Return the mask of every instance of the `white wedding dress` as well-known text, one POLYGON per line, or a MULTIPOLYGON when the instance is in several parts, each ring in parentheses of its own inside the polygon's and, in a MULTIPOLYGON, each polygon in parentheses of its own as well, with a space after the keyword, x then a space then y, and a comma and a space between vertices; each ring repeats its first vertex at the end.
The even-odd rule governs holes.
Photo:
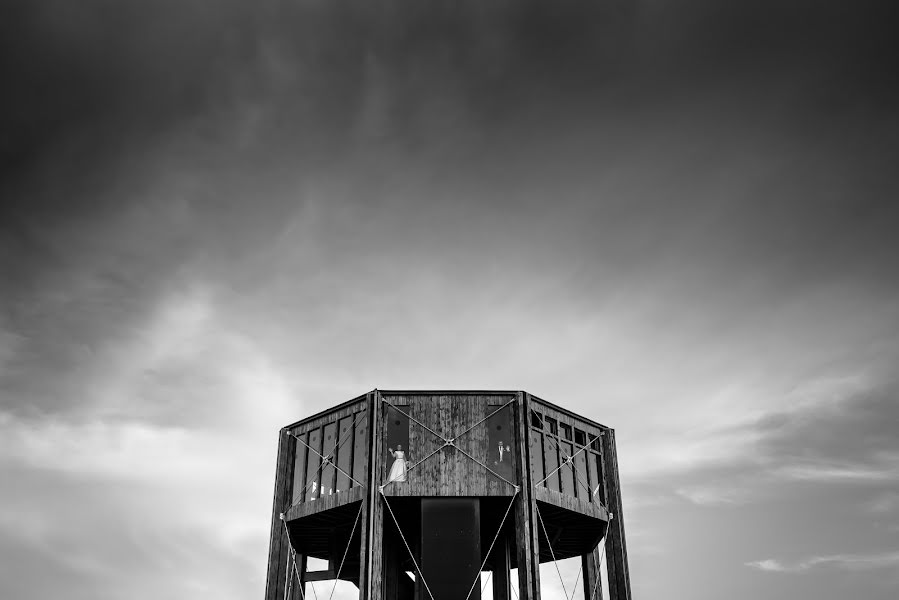
POLYGON ((405 482, 407 470, 404 451, 391 451, 391 453, 395 459, 390 471, 388 478, 389 481, 405 482))

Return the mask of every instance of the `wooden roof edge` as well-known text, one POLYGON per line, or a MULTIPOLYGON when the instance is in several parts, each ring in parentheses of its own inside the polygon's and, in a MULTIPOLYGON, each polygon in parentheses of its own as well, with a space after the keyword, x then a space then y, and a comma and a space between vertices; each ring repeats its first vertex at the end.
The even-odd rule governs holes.
POLYGON ((521 393, 527 394, 530 398, 566 415, 594 426, 603 430, 614 431, 614 429, 568 409, 522 390, 475 390, 445 389, 424 390, 420 389, 400 390, 384 390, 376 388, 335 406, 326 409, 282 427, 282 431, 293 428, 324 416, 366 399, 371 395, 377 393, 384 395, 509 395, 521 393))
POLYGON ((372 394, 379 390, 375 389, 360 395, 335 406, 330 407, 292 423, 284 426, 281 430, 288 430, 311 421, 325 416, 330 413, 335 412, 354 404, 367 399, 372 394))

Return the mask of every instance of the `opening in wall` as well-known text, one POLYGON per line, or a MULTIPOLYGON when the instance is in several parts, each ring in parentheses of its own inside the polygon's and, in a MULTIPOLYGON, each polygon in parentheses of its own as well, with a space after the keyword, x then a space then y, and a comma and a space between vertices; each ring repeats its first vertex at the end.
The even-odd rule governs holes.
POLYGON ((384 454, 385 473, 383 481, 391 483, 401 483, 407 481, 407 470, 412 458, 409 446, 409 419, 408 415, 409 407, 403 406, 386 405, 384 418, 386 439, 384 454))

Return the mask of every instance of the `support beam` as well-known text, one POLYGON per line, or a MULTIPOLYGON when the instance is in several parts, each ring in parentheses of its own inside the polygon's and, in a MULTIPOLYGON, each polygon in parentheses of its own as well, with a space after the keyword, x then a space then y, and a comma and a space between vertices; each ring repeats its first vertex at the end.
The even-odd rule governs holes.
POLYGON ((384 436, 382 418, 383 409, 380 393, 376 390, 369 401, 371 446, 370 461, 371 466, 368 476, 368 508, 363 511, 367 516, 360 550, 362 554, 360 586, 361 596, 364 600, 380 600, 384 599, 383 586, 384 504, 379 490, 384 436))
POLYGON ((293 466, 295 450, 295 440, 285 428, 280 431, 277 455, 272 518, 271 525, 269 556, 265 600, 279 600, 283 598, 287 581, 290 552, 290 545, 284 524, 281 519, 281 513, 288 509, 292 496, 293 466))
POLYGON ((289 600, 304 600, 306 591, 305 587, 306 581, 312 581, 308 578, 307 567, 307 557, 304 555, 296 554, 296 571, 294 577, 298 576, 298 580, 295 579, 293 583, 291 597, 289 600))
POLYGON ((511 561, 509 540, 504 534, 496 545, 494 551, 494 562, 492 574, 493 596, 493 600, 511 600, 510 577, 511 561))
POLYGON ((606 546, 609 594, 610 600, 631 600, 631 595, 621 499, 617 458, 617 450, 615 440, 615 433, 613 429, 607 429, 602 437, 602 446, 605 465, 605 480, 607 487, 607 496, 610 515, 609 531, 606 538, 606 546))
POLYGON ((519 458, 516 466, 517 472, 517 479, 520 483, 520 489, 514 508, 519 584, 519 600, 539 600, 540 596, 539 569, 536 526, 536 504, 532 492, 534 483, 530 467, 530 454, 528 434, 529 430, 529 394, 518 392, 515 407, 516 430, 515 453, 519 458))
POLYGON ((601 555, 604 559, 603 545, 598 545, 591 553, 582 555, 582 565, 584 596, 584 600, 602 600, 603 594, 601 580, 601 555))

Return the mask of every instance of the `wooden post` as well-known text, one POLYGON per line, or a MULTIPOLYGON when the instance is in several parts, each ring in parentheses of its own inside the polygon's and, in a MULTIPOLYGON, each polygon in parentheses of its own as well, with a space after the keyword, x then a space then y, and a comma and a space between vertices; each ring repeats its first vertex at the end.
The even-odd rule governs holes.
POLYGON ((608 579, 610 600, 631 600, 631 595, 621 499, 615 433, 613 429, 607 429, 602 437, 602 446, 606 470, 605 477, 608 494, 608 508, 610 512, 610 520, 606 543, 608 579))
POLYGON ((284 523, 281 519, 281 513, 288 509, 292 496, 293 465, 295 450, 295 440, 285 429, 280 430, 277 456, 272 519, 271 525, 269 559, 267 571, 266 600, 277 600, 283 598, 288 576, 294 576, 288 571, 290 552, 290 544, 284 523))
POLYGON ((533 481, 531 476, 529 442, 528 436, 529 428, 529 395, 518 391, 516 405, 516 453, 518 457, 517 470, 517 479, 520 483, 518 497, 514 503, 519 583, 519 600, 540 600, 539 568, 539 561, 536 531, 536 507, 533 493, 533 481))
POLYGON ((495 553, 496 559, 493 569, 493 600, 511 600, 510 577, 511 562, 509 541, 505 534, 499 541, 496 547, 495 553))
POLYGON ((383 558, 384 526, 384 507, 379 488, 383 447, 382 407, 381 394, 376 390, 370 395, 369 406, 369 433, 371 437, 370 467, 367 479, 368 488, 365 500, 367 506, 363 513, 363 522, 360 569, 360 599, 365 600, 383 600, 383 558))
POLYGON ((291 596, 290 600, 304 600, 306 592, 305 585, 306 581, 307 559, 306 555, 296 554, 296 575, 298 575, 299 580, 293 583, 291 596))
POLYGON ((603 596, 601 580, 601 566, 600 557, 604 554, 602 551, 603 545, 598 545, 591 553, 582 555, 582 563, 584 598, 586 600, 602 600, 603 596))

